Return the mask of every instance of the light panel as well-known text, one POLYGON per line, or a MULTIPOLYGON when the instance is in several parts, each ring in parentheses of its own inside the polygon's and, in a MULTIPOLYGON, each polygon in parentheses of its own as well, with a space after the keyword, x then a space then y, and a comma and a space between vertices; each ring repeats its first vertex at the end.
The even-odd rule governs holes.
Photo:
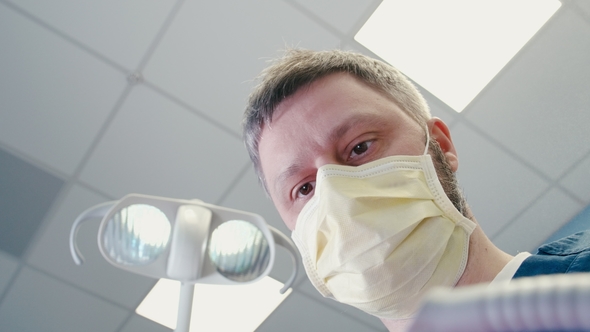
POLYGON ((491 1, 475 0, 384 0, 355 37, 357 41, 400 70, 415 82, 436 96, 456 111, 461 112, 474 98, 546 22, 562 4, 557 0, 497 0, 491 1))
MULTIPOLYGON (((194 293, 190 327, 190 332, 218 331, 253 332, 276 308, 291 292, 291 288, 283 294, 278 293, 283 284, 270 277, 266 277, 257 282, 243 285, 218 285, 196 284, 194 293)), ((171 329, 176 329, 180 287, 180 282, 167 279, 160 279, 138 307, 136 313, 171 329)))

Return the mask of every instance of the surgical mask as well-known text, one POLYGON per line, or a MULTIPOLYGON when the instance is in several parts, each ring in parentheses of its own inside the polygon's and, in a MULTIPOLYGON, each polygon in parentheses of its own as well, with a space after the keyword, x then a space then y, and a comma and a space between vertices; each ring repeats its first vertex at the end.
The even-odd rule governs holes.
POLYGON ((426 150, 422 156, 396 156, 383 158, 357 167, 334 165, 325 165, 318 170, 314 197, 306 204, 299 215, 292 237, 302 256, 304 267, 311 282, 323 296, 348 304, 380 318, 398 319, 411 317, 425 293, 436 286, 455 286, 464 271, 468 257, 469 237, 476 226, 474 222, 464 217, 449 200, 438 179, 431 157, 426 150))

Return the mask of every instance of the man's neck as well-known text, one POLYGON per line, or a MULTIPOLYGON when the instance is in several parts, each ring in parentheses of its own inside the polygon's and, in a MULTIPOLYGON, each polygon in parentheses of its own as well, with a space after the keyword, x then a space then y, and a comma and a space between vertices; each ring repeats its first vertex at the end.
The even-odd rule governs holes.
POLYGON ((467 264, 464 273, 457 283, 456 287, 491 282, 513 257, 497 248, 482 231, 479 224, 471 235, 470 239, 469 254, 467 264))
POLYGON ((402 332, 407 331, 412 323, 413 323, 414 319, 411 318, 405 319, 396 320, 392 319, 380 318, 381 321, 390 332, 402 332))

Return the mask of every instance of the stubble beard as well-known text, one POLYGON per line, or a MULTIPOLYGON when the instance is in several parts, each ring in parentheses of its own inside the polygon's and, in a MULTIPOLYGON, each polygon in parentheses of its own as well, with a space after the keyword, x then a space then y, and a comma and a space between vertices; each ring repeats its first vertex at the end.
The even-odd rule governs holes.
POLYGON ((449 199, 460 213, 467 218, 471 218, 469 209, 467 208, 467 204, 463 194, 458 184, 457 179, 440 146, 437 141, 430 141, 429 146, 429 153, 432 157, 434 166, 439 180, 444 191, 449 199))

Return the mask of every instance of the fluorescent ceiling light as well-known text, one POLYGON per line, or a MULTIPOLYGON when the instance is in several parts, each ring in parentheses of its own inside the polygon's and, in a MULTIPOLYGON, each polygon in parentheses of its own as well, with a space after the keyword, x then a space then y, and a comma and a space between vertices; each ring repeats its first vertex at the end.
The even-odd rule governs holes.
POLYGON ((473 99, 560 7, 561 3, 557 0, 496 0, 492 1, 470 0, 384 0, 355 37, 357 41, 400 70, 414 81, 458 112, 462 111, 473 99))
MULTIPOLYGON (((291 292, 291 288, 283 294, 278 293, 284 285, 268 276, 257 282, 244 285, 216 285, 196 284, 194 294, 190 328, 190 332, 214 331, 253 332, 276 308, 291 292)), ((180 288, 180 282, 161 278, 138 307, 136 313, 171 329, 176 327, 180 288)))

